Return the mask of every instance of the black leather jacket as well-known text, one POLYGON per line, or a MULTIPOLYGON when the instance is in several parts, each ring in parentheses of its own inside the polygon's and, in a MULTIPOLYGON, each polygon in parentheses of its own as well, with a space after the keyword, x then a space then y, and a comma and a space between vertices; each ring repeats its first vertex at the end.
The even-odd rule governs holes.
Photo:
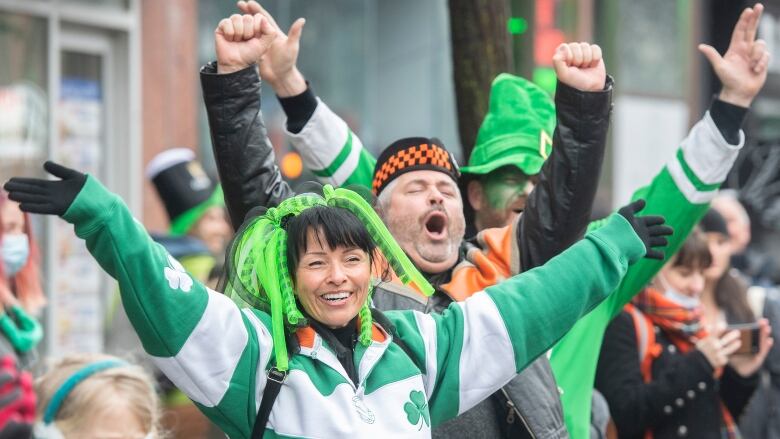
POLYGON ((284 180, 276 164, 273 147, 268 137, 260 109, 260 81, 254 66, 231 74, 217 75, 216 63, 210 63, 201 68, 200 77, 209 123, 213 149, 228 211, 234 230, 239 228, 248 212, 254 207, 261 206, 272 207, 295 194, 284 180))
MULTIPOLYGON (((557 125, 553 138, 552 153, 542 169, 537 187, 531 194, 519 222, 517 238, 520 257, 518 273, 541 265, 567 248, 583 236, 589 222, 604 155, 611 108, 612 81, 609 77, 603 92, 582 92, 559 83, 556 97, 557 125)), ((212 137, 212 143, 227 205, 234 228, 238 228, 249 210, 256 206, 274 206, 294 193, 282 179, 260 113, 260 80, 254 67, 224 75, 217 75, 215 63, 211 63, 201 68, 201 79, 212 137)), ((504 424, 510 419, 526 425, 528 437, 545 438, 567 437, 558 390, 547 358, 542 356, 493 397, 456 419, 448 422, 433 431, 434 437, 475 437, 472 433, 479 431, 479 437, 518 437, 504 424), (485 420, 485 413, 494 413, 493 419, 485 420), (508 397, 512 404, 505 404, 508 397)), ((381 309, 417 309, 428 312, 440 310, 450 302, 441 294, 433 296, 428 304, 416 304, 391 288, 387 291, 375 292, 375 301, 386 302, 377 306, 381 309)), ((446 283, 449 273, 443 273, 430 280, 435 284, 446 283)))

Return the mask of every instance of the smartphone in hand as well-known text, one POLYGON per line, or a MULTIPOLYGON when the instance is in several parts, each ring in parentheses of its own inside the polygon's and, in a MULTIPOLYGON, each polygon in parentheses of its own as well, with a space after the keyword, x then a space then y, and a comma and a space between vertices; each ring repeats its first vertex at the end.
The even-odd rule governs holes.
POLYGON ((727 331, 738 330, 740 333, 741 347, 733 354, 738 355, 753 355, 759 352, 760 348, 760 328, 759 323, 755 322, 753 323, 729 325, 727 331))

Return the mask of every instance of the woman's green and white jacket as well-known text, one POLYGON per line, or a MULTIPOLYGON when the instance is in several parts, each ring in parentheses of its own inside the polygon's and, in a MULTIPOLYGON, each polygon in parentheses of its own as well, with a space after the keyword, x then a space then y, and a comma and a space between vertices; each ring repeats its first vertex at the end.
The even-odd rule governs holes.
MULTIPOLYGON (((291 357, 289 374, 271 412, 265 437, 430 437, 430 427, 460 414, 498 389, 534 359, 549 349, 573 324, 605 298, 618 285, 628 266, 644 255, 645 247, 624 217, 613 215, 610 222, 544 265, 492 287, 462 303, 455 303, 441 315, 395 310, 386 314, 415 359, 408 356, 384 329, 377 327, 375 340, 367 347, 357 345, 354 358, 359 372, 359 384, 354 386, 329 346, 317 334, 302 342, 301 351, 291 357)), ((89 250, 107 272, 119 281, 123 305, 147 352, 172 381, 192 399, 207 416, 232 438, 249 438, 265 385, 266 371, 273 363, 270 315, 255 309, 240 309, 231 300, 194 280, 160 245, 152 241, 121 200, 91 176, 63 218, 74 224, 77 235, 86 240, 89 250)))

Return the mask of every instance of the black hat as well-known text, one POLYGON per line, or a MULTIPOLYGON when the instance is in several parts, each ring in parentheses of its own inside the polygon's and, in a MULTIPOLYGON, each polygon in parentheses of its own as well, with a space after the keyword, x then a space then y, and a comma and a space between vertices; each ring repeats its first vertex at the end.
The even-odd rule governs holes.
POLYGON ((722 234, 728 237, 729 235, 727 224, 723 216, 717 211, 711 208, 704 215, 700 222, 701 229, 706 233, 713 232, 722 234))
POLYGON ((167 211, 171 225, 171 235, 184 235, 196 223, 207 209, 213 206, 220 206, 224 204, 221 188, 209 177, 195 157, 192 150, 185 148, 177 148, 164 151, 153 158, 148 165, 146 171, 147 176, 154 185, 167 211))
POLYGON ((451 153, 447 151, 440 140, 435 138, 415 137, 410 137, 397 140, 383 150, 378 159, 375 167, 372 190, 377 196, 392 180, 405 173, 420 170, 434 170, 447 174, 457 183, 460 172, 457 163, 451 153))

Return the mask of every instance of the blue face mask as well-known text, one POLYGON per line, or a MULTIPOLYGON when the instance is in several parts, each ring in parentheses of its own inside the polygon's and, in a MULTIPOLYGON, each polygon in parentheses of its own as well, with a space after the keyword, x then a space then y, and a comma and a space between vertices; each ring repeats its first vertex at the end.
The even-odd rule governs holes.
POLYGON ((664 293, 665 296, 687 309, 691 310, 699 307, 700 303, 699 298, 689 296, 682 294, 671 288, 667 288, 664 293))
POLYGON ((29 256, 29 240, 26 234, 3 235, 1 246, 2 248, 2 256, 4 267, 4 271, 7 276, 14 276, 23 268, 27 261, 29 256))
POLYGON ((691 310, 700 306, 700 301, 699 297, 694 297, 680 293, 676 289, 672 288, 663 276, 659 272, 658 278, 660 281, 661 286, 665 288, 663 295, 687 309, 691 310))

